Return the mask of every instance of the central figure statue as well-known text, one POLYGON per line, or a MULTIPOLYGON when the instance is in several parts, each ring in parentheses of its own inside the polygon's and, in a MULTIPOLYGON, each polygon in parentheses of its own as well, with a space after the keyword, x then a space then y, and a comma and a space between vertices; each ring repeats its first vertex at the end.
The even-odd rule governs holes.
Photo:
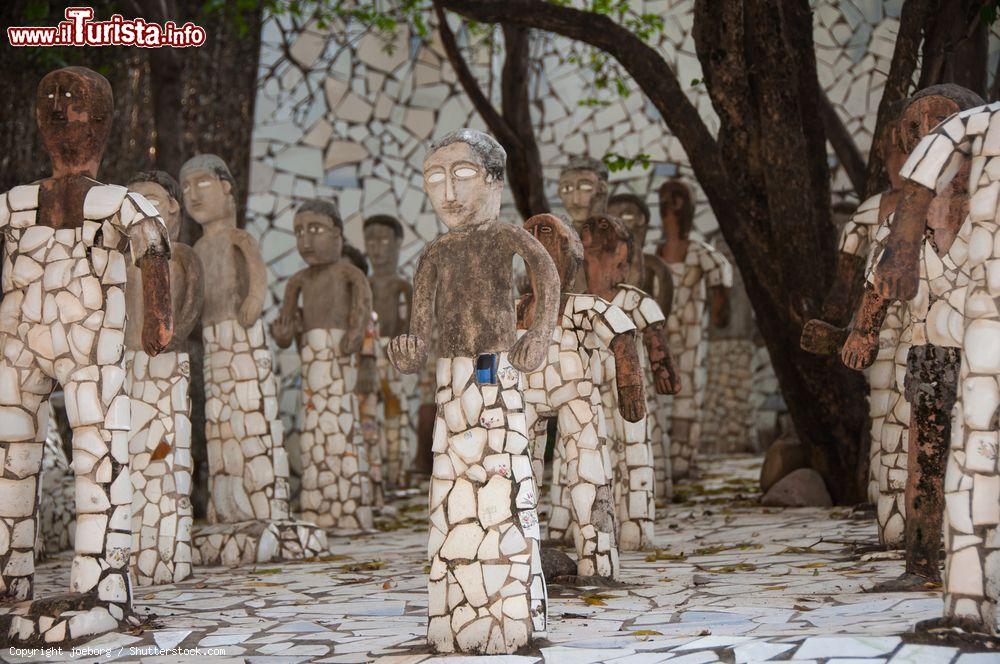
POLYGON ((544 247, 524 229, 499 221, 506 153, 494 139, 478 131, 465 129, 450 133, 433 143, 423 165, 424 187, 435 210, 449 232, 426 245, 415 273, 410 333, 395 337, 388 347, 391 362, 404 374, 421 371, 427 356, 427 340, 437 334, 436 413, 433 442, 433 471, 430 489, 430 565, 428 641, 437 652, 511 653, 528 644, 532 632, 544 633, 546 593, 541 570, 536 499, 526 427, 521 375, 541 365, 558 317, 560 276, 544 247), (514 306, 512 259, 521 255, 532 278, 535 313, 529 328, 518 339, 514 306))

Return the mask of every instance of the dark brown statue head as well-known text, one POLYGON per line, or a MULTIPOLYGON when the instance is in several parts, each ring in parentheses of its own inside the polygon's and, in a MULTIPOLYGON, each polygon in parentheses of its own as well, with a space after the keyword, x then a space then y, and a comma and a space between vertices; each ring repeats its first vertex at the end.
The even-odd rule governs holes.
POLYGON ((52 159, 54 177, 70 174, 81 174, 95 177, 110 133, 114 105, 112 89, 106 78, 89 68, 73 66, 55 70, 42 78, 36 92, 36 121, 46 150, 52 159))

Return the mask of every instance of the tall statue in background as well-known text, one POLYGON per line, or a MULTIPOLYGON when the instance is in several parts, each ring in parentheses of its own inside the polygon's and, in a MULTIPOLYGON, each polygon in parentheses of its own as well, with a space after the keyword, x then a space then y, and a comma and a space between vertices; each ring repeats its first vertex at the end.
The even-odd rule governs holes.
POLYGON ((204 292, 201 262, 190 246, 177 242, 182 222, 180 187, 173 177, 162 171, 146 171, 133 176, 129 184, 130 190, 143 196, 154 205, 164 220, 172 243, 170 263, 174 336, 167 349, 152 358, 142 348, 141 331, 145 315, 139 284, 141 277, 138 267, 130 266, 127 271, 126 308, 128 320, 125 337, 126 390, 131 399, 132 417, 129 442, 133 491, 131 572, 133 581, 140 586, 178 582, 190 576, 192 563, 191 536, 193 521, 191 501, 192 473, 190 402, 188 395, 190 367, 186 341, 200 314, 204 292))
MULTIPOLYGON (((632 260, 632 235, 619 219, 606 215, 598 215, 585 222, 581 238, 584 249, 584 265, 590 292, 617 306, 642 336, 642 349, 638 356, 644 377, 646 398, 654 393, 662 395, 675 394, 678 390, 678 373, 669 349, 666 318, 652 297, 635 287, 625 283, 632 260)), ((655 519, 655 486, 652 445, 644 419, 626 417, 627 412, 619 408, 619 393, 611 388, 610 379, 618 373, 617 358, 603 350, 601 361, 604 378, 600 385, 616 472, 614 488, 620 526, 619 547, 623 550, 633 550, 652 547, 655 519)))
POLYGON ((679 355, 681 391, 674 397, 670 431, 671 447, 671 467, 674 479, 686 478, 692 470, 700 443, 702 410, 706 380, 707 331, 709 323, 724 326, 728 318, 728 292, 733 282, 731 265, 722 254, 708 244, 693 230, 694 200, 691 189, 680 180, 669 180, 662 185, 658 192, 663 239, 656 252, 670 267, 674 280, 674 303, 668 319, 670 345, 679 355))
POLYGON ((302 364, 302 406, 300 443, 302 460, 302 480, 300 507, 303 519, 322 526, 350 530, 371 528, 373 498, 367 458, 360 426, 360 413, 355 388, 358 371, 358 356, 371 318, 372 296, 365 274, 344 256, 343 224, 338 207, 330 201, 315 199, 304 202, 297 210, 293 220, 298 250, 308 266, 288 279, 280 312, 271 329, 278 347, 286 348, 297 340, 302 364))
POLYGON ((416 436, 415 423, 411 422, 410 402, 418 398, 416 375, 399 373, 388 360, 386 351, 390 340, 406 331, 409 326, 412 286, 399 272, 400 250, 403 238, 403 227, 397 218, 387 215, 376 215, 365 220, 363 225, 365 248, 373 272, 369 279, 373 297, 374 309, 378 315, 379 339, 378 367, 383 407, 382 419, 385 444, 384 475, 389 488, 402 488, 406 486, 411 460, 416 450, 416 436))
MULTIPOLYGON (((609 172, 606 164, 600 160, 585 156, 573 156, 569 161, 560 174, 558 182, 558 193, 575 230, 580 234, 586 221, 593 216, 606 212, 609 192, 609 172)), ((571 291, 582 293, 587 292, 585 271, 579 270, 572 286, 571 291)))
POLYGON ((35 101, 36 119, 42 142, 52 161, 52 175, 33 184, 15 187, 0 196, 0 227, 3 231, 2 298, 0 317, 0 454, 4 459, 0 488, 0 592, 6 598, 33 600, 34 550, 38 525, 38 483, 46 434, 47 400, 57 382, 63 387, 68 420, 73 430, 73 470, 76 475, 76 526, 69 594, 37 599, 21 610, 0 617, 0 640, 6 644, 53 645, 111 631, 138 622, 132 611, 129 566, 132 488, 129 473, 130 403, 125 388, 124 352, 126 267, 129 262, 139 267, 145 312, 140 335, 143 351, 153 358, 171 342, 173 330, 169 265, 170 247, 165 224, 149 201, 121 186, 102 184, 95 179, 111 129, 114 96, 106 78, 85 67, 68 67, 48 73, 38 84, 35 101))
POLYGON ((434 140, 423 164, 424 187, 440 220, 450 230, 426 245, 416 270, 410 331, 391 340, 388 357, 403 374, 422 370, 432 330, 437 332, 437 417, 434 433, 434 466, 430 489, 430 557, 428 642, 436 652, 512 653, 545 632, 547 595, 541 569, 536 493, 526 427, 521 375, 542 363, 559 313, 559 282, 555 266, 542 245, 521 228, 499 221, 506 154, 493 137, 467 128, 434 140), (513 301, 513 256, 521 256, 533 277, 534 319, 529 329, 518 339, 513 301))
MULTIPOLYGON (((619 218, 632 234, 633 247, 631 264, 626 282, 652 296, 665 316, 669 316, 673 305, 674 286, 670 269, 659 256, 644 252, 651 217, 649 208, 640 196, 629 193, 620 193, 609 197, 607 208, 608 214, 619 218)), ((657 498, 670 502, 673 492, 670 458, 671 449, 669 431, 673 400, 672 395, 653 393, 645 395, 651 409, 647 421, 648 435, 652 448, 657 498)))
POLYGON ((209 474, 208 526, 195 534, 195 563, 232 565, 304 556, 325 547, 325 535, 313 525, 289 520, 289 463, 283 444, 283 428, 278 412, 277 385, 272 356, 261 315, 266 293, 265 265, 255 238, 237 226, 235 182, 224 161, 216 155, 204 154, 190 158, 181 168, 180 179, 185 210, 204 232, 193 248, 204 267, 206 288, 201 318, 204 351, 206 439, 209 474))

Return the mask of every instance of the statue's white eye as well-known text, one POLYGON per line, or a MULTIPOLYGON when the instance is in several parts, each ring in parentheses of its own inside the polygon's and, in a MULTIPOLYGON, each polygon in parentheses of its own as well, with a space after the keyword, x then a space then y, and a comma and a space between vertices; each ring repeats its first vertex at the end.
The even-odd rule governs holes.
POLYGON ((567 193, 571 192, 575 188, 570 184, 566 184, 561 187, 561 191, 567 193))
POLYGON ((473 177, 477 174, 477 170, 473 168, 469 167, 460 167, 454 171, 455 176, 462 179, 465 179, 473 177))
POLYGON ((587 182, 586 182, 579 184, 579 189, 582 191, 593 191, 594 188, 592 184, 587 182))
POLYGON ((70 98, 72 96, 70 92, 66 92, 65 95, 65 97, 70 98))
POLYGON ((55 95, 52 93, 50 93, 46 96, 50 99, 54 99, 55 95))
POLYGON ((445 173, 438 171, 426 175, 426 179, 428 183, 435 184, 442 182, 445 178, 445 173))
POLYGON ((624 220, 629 221, 635 219, 634 215, 630 214, 624 214, 620 217, 624 220))
POLYGON ((209 187, 211 185, 211 181, 209 180, 202 180, 197 183, 197 187, 205 188, 209 187))

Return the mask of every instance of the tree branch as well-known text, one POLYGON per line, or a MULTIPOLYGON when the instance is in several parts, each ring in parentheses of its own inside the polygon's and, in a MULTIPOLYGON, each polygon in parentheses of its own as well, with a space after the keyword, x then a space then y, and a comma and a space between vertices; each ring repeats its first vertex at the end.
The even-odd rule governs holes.
POLYGON ((869 156, 865 190, 862 199, 883 188, 886 181, 882 156, 873 148, 880 143, 890 121, 891 109, 894 104, 908 95, 916 64, 925 24, 929 16, 932 0, 907 0, 902 7, 895 48, 879 105, 876 124, 869 156))
POLYGON ((831 103, 825 92, 821 91, 819 109, 827 136, 857 195, 863 197, 867 187, 867 165, 851 134, 831 103))

